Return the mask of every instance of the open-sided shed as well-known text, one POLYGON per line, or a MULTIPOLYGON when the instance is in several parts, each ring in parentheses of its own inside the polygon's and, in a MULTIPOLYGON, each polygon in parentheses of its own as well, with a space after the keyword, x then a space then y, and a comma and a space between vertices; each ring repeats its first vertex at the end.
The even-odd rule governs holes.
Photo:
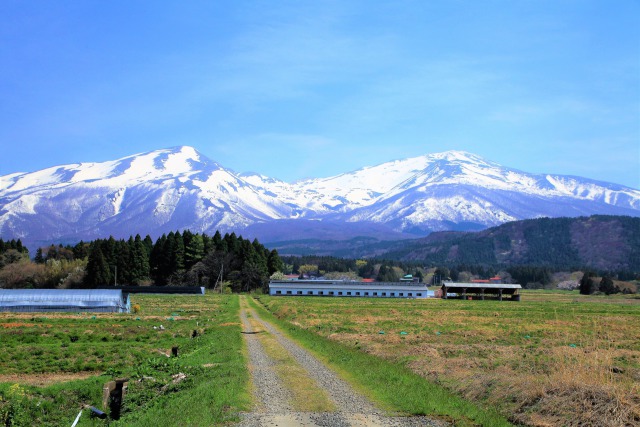
POLYGON ((131 311, 129 297, 120 290, 104 289, 0 289, 0 311, 9 312, 114 312, 118 313, 131 311))
POLYGON ((465 283, 443 282, 442 287, 442 297, 445 299, 451 298, 466 299, 496 299, 502 301, 504 296, 509 296, 512 301, 520 301, 519 291, 522 285, 516 284, 484 283, 465 283))

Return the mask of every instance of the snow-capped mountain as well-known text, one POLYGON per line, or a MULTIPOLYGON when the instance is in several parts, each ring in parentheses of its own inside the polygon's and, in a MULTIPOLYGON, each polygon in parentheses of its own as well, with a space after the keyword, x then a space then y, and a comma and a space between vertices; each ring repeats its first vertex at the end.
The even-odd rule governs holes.
POLYGON ((210 232, 217 230, 263 234, 267 228, 270 236, 279 235, 278 241, 312 236, 321 239, 322 224, 331 224, 333 239, 337 230, 357 229, 359 234, 370 224, 372 234, 386 228, 397 237, 399 232, 425 234, 433 230, 456 229, 479 229, 513 220, 546 216, 550 217, 601 214, 640 216, 640 190, 576 177, 549 175, 535 175, 503 167, 469 153, 452 151, 385 163, 332 177, 289 183, 256 174, 238 174, 205 157, 190 147, 175 147, 131 156, 103 163, 86 163, 58 166, 31 173, 17 173, 0 177, 0 237, 4 239, 17 238, 32 244, 76 241, 108 236, 125 237, 136 233, 156 235, 176 229, 210 232), (291 227, 291 221, 303 221, 305 227, 291 227), (303 228, 311 235, 300 235, 303 228))

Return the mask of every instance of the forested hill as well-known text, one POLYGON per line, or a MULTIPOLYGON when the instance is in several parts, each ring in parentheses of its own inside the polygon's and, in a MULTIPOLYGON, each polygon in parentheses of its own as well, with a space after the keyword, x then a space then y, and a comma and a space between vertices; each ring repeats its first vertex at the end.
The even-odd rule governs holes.
POLYGON ((425 238, 409 241, 399 242, 380 257, 408 261, 418 261, 440 265, 479 265, 496 266, 533 265, 564 269, 575 267, 587 267, 604 271, 617 271, 640 272, 640 218, 621 216, 593 216, 574 218, 545 218, 512 222, 475 233, 447 232, 434 233, 425 238))

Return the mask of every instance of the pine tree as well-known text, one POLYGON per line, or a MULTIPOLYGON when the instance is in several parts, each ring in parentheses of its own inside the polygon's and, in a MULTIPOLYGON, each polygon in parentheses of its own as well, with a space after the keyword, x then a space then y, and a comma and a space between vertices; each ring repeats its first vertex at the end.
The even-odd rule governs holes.
POLYGON ((282 272, 284 269, 284 264, 278 253, 276 249, 273 249, 269 254, 269 256, 267 260, 267 264, 269 276, 278 271, 282 272))
POLYGON ((143 241, 144 245, 145 248, 147 252, 147 255, 149 258, 153 249, 153 243, 152 238, 148 235, 147 234, 143 241))
POLYGON ((72 252, 73 250, 74 259, 78 260, 83 259, 87 257, 89 253, 89 245, 85 243, 81 240, 80 242, 73 247, 72 252))
POLYGON ((173 273, 185 270, 185 247, 183 237, 179 231, 174 234, 174 243, 172 248, 170 261, 171 263, 171 273, 173 273))
POLYGON ((166 283, 166 275, 168 260, 166 256, 166 248, 168 240, 167 236, 164 234, 156 240, 150 255, 150 275, 155 284, 162 285, 166 283))
POLYGON ((36 251, 36 256, 35 254, 34 262, 38 264, 44 264, 45 262, 45 260, 43 256, 42 249, 43 248, 39 247, 38 248, 36 251))
POLYGON ((217 229, 214 235, 211 240, 212 240, 213 249, 218 250, 223 250, 222 243, 222 237, 219 231, 217 229))
POLYGON ((198 262, 202 260, 205 253, 203 237, 199 234, 191 235, 189 242, 185 247, 185 268, 189 269, 198 262))
POLYGON ((140 236, 138 235, 135 240, 134 250, 136 266, 136 270, 138 273, 137 282, 148 280, 150 276, 149 251, 147 245, 144 241, 140 240, 140 236))
POLYGON ((89 255, 84 282, 87 287, 92 288, 102 287, 108 285, 111 280, 111 274, 107 263, 103 255, 100 244, 94 244, 89 255))
POLYGON ((116 264, 114 268, 114 279, 119 284, 128 285, 132 283, 132 268, 130 262, 131 255, 128 243, 122 239, 116 242, 116 264))
POLYGON ((593 294, 595 290, 595 284, 593 278, 596 275, 592 272, 588 271, 583 274, 583 278, 580 280, 580 285, 579 290, 580 294, 587 295, 593 294))

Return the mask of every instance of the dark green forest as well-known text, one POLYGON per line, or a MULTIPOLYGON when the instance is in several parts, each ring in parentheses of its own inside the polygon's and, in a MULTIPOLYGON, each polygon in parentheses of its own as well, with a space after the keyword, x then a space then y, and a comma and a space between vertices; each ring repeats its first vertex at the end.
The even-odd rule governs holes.
POLYGON ((615 272, 619 276, 630 279, 640 274, 640 218, 634 217, 597 215, 589 217, 571 218, 544 218, 511 222, 479 232, 448 232, 434 233, 426 238, 400 242, 384 254, 384 258, 412 262, 418 261, 426 265, 442 265, 450 268, 465 265, 496 269, 541 267, 554 271, 570 271, 588 268, 597 271, 615 272))
POLYGON ((4 242, 0 239, 1 268, 8 264, 16 265, 10 272, 14 272, 12 287, 55 287, 57 283, 52 273, 39 273, 37 266, 52 266, 84 268, 84 275, 70 285, 85 288, 95 288, 116 285, 143 285, 147 284, 181 286, 212 286, 223 283, 234 291, 246 291, 265 288, 268 284, 269 276, 277 271, 282 271, 283 264, 276 250, 269 250, 255 239, 251 241, 233 233, 222 235, 218 232, 212 236, 186 231, 164 234, 154 242, 148 235, 143 240, 140 235, 118 240, 112 237, 88 242, 80 242, 73 246, 53 245, 45 249, 38 249, 32 263, 24 261, 22 255, 29 254, 19 241, 4 242))

